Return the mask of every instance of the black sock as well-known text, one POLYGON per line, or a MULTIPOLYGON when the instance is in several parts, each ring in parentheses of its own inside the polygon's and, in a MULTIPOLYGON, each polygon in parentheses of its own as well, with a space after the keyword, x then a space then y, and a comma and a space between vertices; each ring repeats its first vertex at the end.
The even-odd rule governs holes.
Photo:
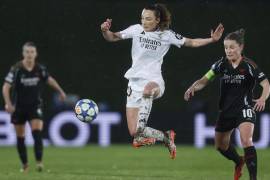
POLYGON ((26 147, 24 142, 25 138, 23 137, 17 137, 17 149, 19 156, 20 159, 23 165, 26 165, 28 163, 27 156, 26 147))
POLYGON ((41 162, 42 161, 43 149, 42 134, 43 133, 39 130, 34 130, 33 132, 32 130, 32 134, 34 139, 34 149, 36 161, 37 161, 41 162))
POLYGON ((224 156, 228 159, 234 161, 237 166, 241 161, 241 158, 237 152, 234 146, 230 145, 228 149, 225 151, 222 150, 218 148, 218 151, 224 156))
POLYGON ((254 146, 249 146, 251 147, 244 148, 245 156, 245 161, 249 172, 250 178, 250 180, 256 180, 257 176, 257 155, 256 150, 254 146))

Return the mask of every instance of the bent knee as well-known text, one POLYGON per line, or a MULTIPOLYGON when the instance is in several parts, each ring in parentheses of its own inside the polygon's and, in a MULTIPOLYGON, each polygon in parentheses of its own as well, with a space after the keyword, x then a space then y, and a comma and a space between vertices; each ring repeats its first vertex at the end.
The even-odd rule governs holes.
POLYGON ((143 97, 146 97, 147 98, 153 95, 152 89, 145 88, 143 92, 143 97))
POLYGON ((160 91, 158 87, 151 89, 149 88, 145 88, 143 92, 143 97, 148 98, 152 96, 153 97, 155 97, 159 95, 160 93, 160 91))

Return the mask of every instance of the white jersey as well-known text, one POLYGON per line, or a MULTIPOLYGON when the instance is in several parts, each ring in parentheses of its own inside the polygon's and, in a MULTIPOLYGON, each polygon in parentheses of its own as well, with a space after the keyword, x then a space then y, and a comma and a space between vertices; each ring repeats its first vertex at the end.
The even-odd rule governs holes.
POLYGON ((168 51, 171 45, 174 45, 180 48, 185 42, 185 38, 178 34, 170 30, 147 32, 144 31, 142 25, 138 24, 133 25, 122 31, 120 31, 120 35, 122 39, 127 39, 132 38, 132 65, 130 69, 125 73, 125 78, 129 79, 134 78, 140 78, 148 80, 154 80, 159 79, 163 80, 161 71, 161 67, 163 62, 163 58, 168 51))

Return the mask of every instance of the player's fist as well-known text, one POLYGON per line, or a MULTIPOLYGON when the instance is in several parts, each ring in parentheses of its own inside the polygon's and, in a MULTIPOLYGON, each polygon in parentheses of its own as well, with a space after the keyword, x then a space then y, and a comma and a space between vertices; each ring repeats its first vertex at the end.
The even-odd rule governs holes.
POLYGON ((101 31, 104 32, 108 31, 111 27, 112 19, 106 19, 106 21, 101 24, 101 31))
POLYGON ((15 107, 11 104, 6 104, 5 106, 5 110, 9 113, 13 113, 15 111, 15 107))
POLYGON ((184 99, 187 101, 189 101, 192 96, 194 96, 195 89, 193 88, 195 87, 191 87, 188 89, 187 90, 184 95, 184 99))

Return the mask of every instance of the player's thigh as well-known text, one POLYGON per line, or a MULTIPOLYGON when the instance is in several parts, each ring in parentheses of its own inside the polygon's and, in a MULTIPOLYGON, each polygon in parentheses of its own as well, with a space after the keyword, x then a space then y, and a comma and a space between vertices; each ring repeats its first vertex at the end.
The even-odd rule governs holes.
POLYGON ((153 81, 149 82, 145 85, 144 89, 143 94, 145 97, 148 97, 152 95, 155 97, 159 96, 160 92, 160 88, 158 84, 155 82, 151 82, 153 81))
POLYGON ((230 138, 233 131, 234 130, 229 130, 231 131, 221 132, 215 131, 215 145, 216 149, 218 149, 227 150, 229 146, 230 142, 230 138))
POLYGON ((11 118, 11 123, 15 125, 24 125, 27 121, 28 117, 26 112, 21 109, 22 108, 17 107, 14 113, 12 113, 11 118))
POLYGON ((43 128, 43 121, 40 119, 32 119, 30 122, 32 131, 35 130, 42 130, 43 128))
POLYGON ((245 149, 245 147, 253 146, 253 139, 252 141, 254 129, 254 124, 250 122, 244 122, 240 124, 238 128, 240 132, 240 137, 242 145, 245 149))
POLYGON ((126 110, 127 122, 130 135, 133 136, 136 134, 137 123, 138 121, 138 116, 139 108, 131 107, 127 107, 126 110))

